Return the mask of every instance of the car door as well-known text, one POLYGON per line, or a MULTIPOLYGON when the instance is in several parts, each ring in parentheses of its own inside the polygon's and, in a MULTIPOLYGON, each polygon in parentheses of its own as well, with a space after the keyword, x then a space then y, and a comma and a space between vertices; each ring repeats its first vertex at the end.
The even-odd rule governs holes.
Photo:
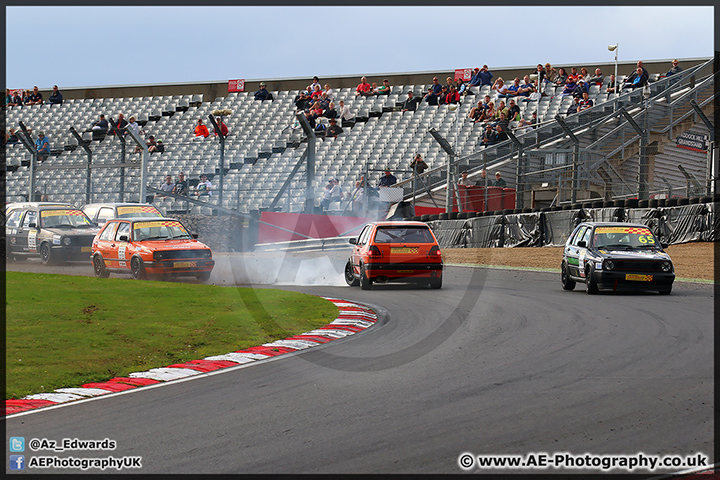
POLYGON ((5 223, 6 231, 6 248, 8 254, 22 250, 18 247, 18 231, 21 225, 22 216, 25 210, 21 209, 13 209, 8 215, 5 223))
POLYGON ((585 264, 588 259, 588 247, 590 246, 592 238, 593 227, 587 227, 582 234, 583 235, 578 235, 577 245, 578 263, 578 273, 580 277, 585 277, 585 264))
POLYGON ((106 267, 111 268, 118 268, 117 249, 114 240, 116 231, 118 226, 117 222, 112 222, 110 223, 106 223, 105 227, 98 236, 95 247, 97 252, 100 253, 105 263, 106 267))
POLYGON ((130 222, 118 222, 118 227, 114 239, 112 248, 115 253, 116 251, 117 267, 123 269, 130 269, 130 254, 128 251, 129 240, 131 236, 131 227, 130 222))
POLYGON ((352 263, 356 273, 359 273, 359 267, 362 258, 363 246, 367 244, 367 240, 371 229, 371 225, 366 225, 363 229, 360 234, 357 238, 357 242, 354 246, 353 251, 351 255, 352 263))
POLYGON ((17 240, 18 250, 27 252, 36 253, 37 251, 37 235, 39 231, 37 227, 39 220, 37 210, 29 209, 24 216, 20 227, 18 230, 17 240))
POLYGON ((566 245, 564 253, 570 275, 575 276, 580 276, 579 267, 580 248, 576 243, 582 239, 588 227, 586 226, 579 226, 566 245))

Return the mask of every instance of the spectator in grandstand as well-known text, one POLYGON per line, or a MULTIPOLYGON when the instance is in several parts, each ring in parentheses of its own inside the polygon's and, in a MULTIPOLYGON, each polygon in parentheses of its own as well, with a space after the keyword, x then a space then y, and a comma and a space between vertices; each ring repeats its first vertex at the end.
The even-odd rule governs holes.
POLYGON ((22 104, 25 105, 30 105, 31 97, 31 91, 28 89, 27 88, 24 92, 22 100, 22 104))
POLYGON ((19 139, 16 132, 14 128, 10 128, 9 132, 7 133, 6 134, 6 143, 9 144, 15 144, 19 143, 19 139))
POLYGON ((537 113, 538 112, 534 111, 530 120, 520 119, 518 127, 522 132, 526 132, 536 128, 537 120, 537 113))
POLYGON ((209 135, 209 131, 206 125, 203 124, 203 120, 200 117, 197 121, 197 124, 194 130, 194 134, 197 138, 201 136, 207 138, 209 135))
POLYGON ((582 98, 584 92, 585 93, 589 93, 589 87, 587 83, 581 76, 578 80, 577 85, 574 91, 573 92, 573 96, 578 98, 582 98))
POLYGON ((417 107, 417 98, 415 98, 412 90, 408 90, 407 97, 403 104, 401 108, 402 112, 412 111, 416 111, 417 107))
POLYGON ((52 105, 62 105, 63 101, 63 97, 60 91, 59 90, 57 85, 53 85, 53 90, 48 100, 49 104, 52 105))
POLYGON ((183 195, 187 196, 188 190, 188 183, 185 179, 185 175, 182 171, 178 174, 178 178, 172 191, 175 195, 183 195))
POLYGON ((507 98, 510 92, 508 87, 505 83, 502 77, 498 77, 495 81, 491 87, 491 90, 494 90, 497 94, 497 98, 507 98))
POLYGON ((554 69, 550 63, 546 63, 544 66, 545 78, 546 82, 551 84, 555 84, 555 81, 558 74, 558 72, 555 68, 554 69))
POLYGON ((595 85, 602 86, 604 79, 604 77, 602 73, 600 68, 596 68, 594 76, 590 77, 591 78, 586 78, 586 83, 590 84, 591 85, 595 85))
POLYGON ((10 106, 21 106, 23 105, 23 101, 22 96, 21 94, 22 90, 16 90, 13 95, 12 98, 12 102, 7 104, 10 106))
POLYGON ((121 113, 118 114, 118 119, 115 125, 115 128, 110 127, 110 132, 108 132, 112 135, 126 135, 125 129, 128 125, 128 121, 124 119, 124 115, 121 113))
POLYGON ((682 69, 679 65, 679 60, 675 59, 671 62, 672 66, 671 68, 666 74, 666 76, 670 76, 680 72, 682 71, 682 69))
POLYGON ((515 96, 517 96, 521 86, 520 84, 520 80, 517 76, 513 80, 513 84, 508 86, 506 96, 509 98, 515 96))
POLYGON ((468 119, 469 119, 475 123, 477 123, 485 109, 483 106, 482 100, 478 100, 476 107, 472 107, 468 115, 468 119))
POLYGON ((487 65, 483 65, 483 66, 478 73, 480 80, 480 88, 486 85, 491 86, 492 82, 493 74, 489 70, 487 65))
POLYGON ((309 85, 305 90, 301 92, 295 97, 294 101, 295 107, 296 105, 297 110, 304 110, 308 107, 308 102, 311 102, 312 92, 311 88, 309 85))
POLYGON ((339 181, 336 177, 335 179, 331 179, 332 187, 330 192, 330 196, 331 202, 340 202, 343 198, 343 194, 342 190, 339 185, 339 181))
POLYGON ((392 174, 390 169, 386 168, 384 172, 384 176, 382 177, 381 178, 378 185, 381 187, 386 187, 394 185, 398 182, 397 181, 396 177, 392 174))
POLYGON ((311 93, 315 90, 315 86, 321 86, 319 80, 320 79, 316 76, 314 76, 313 79, 312 83, 309 86, 309 90, 311 93))
POLYGON ((593 101, 589 99, 589 95, 587 91, 584 91, 582 95, 583 97, 578 104, 577 112, 591 108, 593 105, 593 101))
POLYGON ((333 102, 335 98, 335 94, 334 92, 331 88, 329 83, 324 84, 324 91, 323 91, 326 95, 329 101, 333 102))
POLYGON ((413 159, 410 165, 411 170, 413 171, 413 175, 418 174, 418 175, 422 174, 425 170, 429 168, 429 167, 426 163, 422 158, 421 154, 417 153, 413 159))
POLYGON ((259 85, 259 89, 254 93, 254 99, 264 101, 270 98, 271 94, 267 91, 265 82, 261 82, 259 85))
POLYGON ((355 187, 349 196, 350 205, 353 212, 359 213, 362 209, 365 199, 364 193, 363 182, 359 180, 355 182, 355 187))
POLYGON ((195 194, 198 198, 201 196, 213 196, 212 187, 212 183, 208 180, 207 175, 203 173, 200 176, 200 181, 197 185, 195 190, 195 194))
POLYGON ((162 139, 158 139, 157 142, 156 149, 155 147, 155 152, 159 153, 163 153, 165 148, 165 146, 162 139))
POLYGON ((483 137, 483 145, 486 147, 507 140, 508 136, 502 123, 498 123, 495 127, 489 126, 490 131, 488 135, 483 137))
POLYGON ((10 89, 6 89, 6 97, 5 104, 6 106, 12 103, 13 97, 12 92, 11 94, 10 89))
POLYGON ((311 99, 314 103, 314 101, 318 101, 321 97, 322 93, 322 88, 319 84, 314 86, 314 88, 311 95, 311 99))
POLYGON ((331 202, 331 193, 333 184, 331 179, 326 185, 323 193, 320 205, 323 211, 327 211, 331 202))
POLYGON ((383 79, 382 84, 378 89, 378 95, 389 95, 391 90, 388 79, 383 79))
MULTIPOLYGON (((446 83, 445 85, 448 91, 450 91, 450 86, 456 86, 456 85, 452 77, 446 77, 446 83)), ((456 88, 457 90, 457 87, 456 88)))
POLYGON ((496 172, 494 186, 499 187, 506 187, 507 185, 506 181, 503 179, 500 172, 496 172))
POLYGON ((433 89, 433 85, 428 87, 428 92, 424 95, 421 101, 425 101, 428 105, 438 105, 438 96, 434 95, 433 89))
POLYGON ((315 101, 311 107, 309 111, 309 114, 313 116, 316 119, 322 116, 323 116, 324 111, 319 101, 315 101))
POLYGON ((327 110, 329 107, 330 101, 327 96, 325 92, 322 92, 321 96, 319 100, 320 107, 324 110, 323 111, 327 110))
POLYGON ((634 73, 634 74, 625 79, 623 86, 624 89, 629 89, 642 88, 647 84, 648 80, 648 75, 645 74, 642 67, 638 67, 634 73))
POLYGON ((448 104, 456 104, 460 102, 460 94, 458 93, 454 84, 450 85, 450 86, 445 98, 445 103, 448 104))
POLYGON ((474 94, 469 88, 468 84, 464 83, 464 81, 461 77, 457 81, 457 90, 458 92, 461 96, 474 95, 474 94))
POLYGON ((494 118, 495 120, 499 120, 500 119, 500 115, 503 114, 507 117, 509 115, 509 111, 504 101, 500 100, 497 108, 494 114, 494 118))
POLYGON ((341 126, 344 127, 349 126, 353 126, 355 122, 355 115, 350 111, 349 107, 345 105, 343 100, 340 100, 339 105, 339 113, 341 120, 341 126))
POLYGON ((458 180, 458 185, 468 186, 473 185, 474 185, 474 182, 468 178, 468 174, 467 171, 463 171, 462 173, 461 171, 461 177, 459 181, 458 180))
POLYGON ((565 86, 567 82, 568 78, 568 76, 564 68, 560 67, 557 72, 554 82, 555 86, 565 86))
POLYGON ((613 73, 611 74, 610 75, 610 80, 606 89, 606 93, 616 93, 616 81, 615 74, 613 73))
POLYGON ((483 186, 488 182, 487 175, 487 171, 484 167, 481 171, 480 177, 476 183, 474 184, 479 185, 483 185, 483 186))
POLYGON ((478 121, 483 122, 487 122, 491 121, 495 119, 496 111, 495 107, 494 102, 490 101, 484 109, 484 111, 481 115, 478 121))
POLYGON ((343 133, 343 129, 338 125, 337 126, 337 122, 335 118, 331 118, 329 121, 330 125, 327 130, 325 135, 326 139, 327 137, 331 137, 335 138, 339 134, 343 133))
POLYGON ((437 77, 433 77, 431 86, 432 88, 432 94, 436 97, 437 103, 438 105, 440 102, 440 98, 443 96, 442 91, 442 86, 439 82, 439 80, 437 77))
POLYGON ((303 113, 310 127, 314 130, 318 129, 317 128, 316 116, 310 111, 305 111, 303 113))
POLYGON ((104 133, 108 132, 107 131, 109 126, 108 122, 105 118, 105 114, 100 114, 99 116, 99 120, 94 123, 89 131, 98 131, 104 133))
MULTIPOLYGON (((165 179, 165 183, 162 184, 159 189, 164 192, 172 193, 175 187, 171 175, 167 175, 165 179)), ((163 194, 159 193, 154 195, 154 199, 160 197, 164 199, 170 198, 163 194)))
POLYGON ((154 136, 150 135, 146 144, 148 148, 148 152, 151 154, 158 152, 158 143, 154 136))
POLYGON ((482 81, 479 74, 480 70, 478 66, 473 69, 473 74, 470 80, 467 85, 468 85, 468 90, 471 91, 472 87, 478 87, 479 90, 482 81))
POLYGON ((507 117, 509 121, 516 121, 520 120, 520 109, 518 105, 517 106, 514 99, 510 99, 509 102, 507 117))
POLYGON ((30 101, 26 104, 33 105, 42 105, 43 103, 43 97, 39 90, 37 86, 34 86, 33 91, 30 95, 30 101))
POLYGON ((586 67, 581 67, 579 76, 580 76, 584 79, 590 78, 589 77, 589 73, 586 67))
POLYGON ((372 82, 371 86, 371 90, 372 94, 373 95, 377 96, 379 94, 379 90, 378 86, 376 82, 372 82))
POLYGON ((568 76, 566 83, 566 85, 571 78, 576 84, 580 74, 578 73, 577 68, 573 66, 572 68, 571 66, 571 72, 568 76))
POLYGON ((335 119, 339 116, 337 111, 335 108, 335 104, 331 101, 328 105, 328 109, 324 110, 323 117, 330 119, 335 119))
POLYGON ((50 154, 50 149, 49 142, 43 131, 38 131, 38 138, 35 143, 36 148, 37 152, 37 156, 38 160, 42 163, 47 159, 50 154))
POLYGON ((566 112, 566 116, 572 115, 572 114, 577 112, 578 111, 580 99, 576 97, 573 98, 573 103, 569 106, 566 112))
POLYGON ((447 88, 444 84, 441 88, 441 93, 437 103, 440 105, 445 105, 447 102, 447 96, 448 92, 447 88))
MULTIPOLYGON (((546 73, 544 68, 542 64, 538 64, 536 68, 536 70, 531 73, 537 81, 537 85, 542 85, 546 80, 546 73)), ((526 77, 530 78, 529 76, 526 77)))
MULTIPOLYGON (((518 101, 531 101, 531 95, 537 91, 535 85, 530 79, 529 75, 525 75, 523 82, 525 82, 518 87, 517 93, 518 101)), ((543 67, 540 64, 539 67, 543 67)))
POLYGON ((572 96, 574 92, 577 87, 577 84, 573 78, 569 76, 565 85, 564 89, 562 90, 561 97, 570 96, 572 96))
POLYGON ((357 86, 355 96, 368 96, 372 95, 372 87, 367 81, 366 77, 363 76, 359 85, 357 86))
MULTIPOLYGON (((214 118, 216 118, 216 122, 220 130, 220 133, 224 139, 228 134, 228 128, 224 122, 222 116, 218 116, 214 118)), ((217 137, 218 133, 217 129, 214 129, 214 133, 217 137)))

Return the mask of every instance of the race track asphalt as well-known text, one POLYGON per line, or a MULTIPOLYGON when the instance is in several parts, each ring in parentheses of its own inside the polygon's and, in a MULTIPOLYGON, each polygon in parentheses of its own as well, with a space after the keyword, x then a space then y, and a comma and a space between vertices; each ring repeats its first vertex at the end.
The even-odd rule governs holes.
MULTIPOLYGON (((357 335, 305 351, 203 377, 68 404, 6 419, 6 437, 45 438, 112 439, 118 443, 113 452, 66 452, 53 455, 83 457, 142 456, 142 473, 445 473, 462 472, 457 459, 463 451, 477 455, 569 452, 575 454, 706 454, 713 461, 713 368, 714 362, 713 285, 677 282, 672 295, 641 294, 587 295, 581 285, 572 292, 562 291, 557 273, 446 267, 443 289, 438 291, 399 285, 376 286, 373 290, 327 285, 274 287, 351 300, 374 307, 379 316, 377 324, 357 335)), ((68 273, 87 274, 82 266, 68 273)))

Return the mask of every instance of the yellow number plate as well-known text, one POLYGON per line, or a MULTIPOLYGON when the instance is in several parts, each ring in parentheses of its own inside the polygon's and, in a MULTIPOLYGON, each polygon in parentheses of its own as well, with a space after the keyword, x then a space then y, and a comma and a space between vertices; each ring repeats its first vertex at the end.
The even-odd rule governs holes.
POLYGON ((406 254, 413 253, 415 254, 419 252, 419 248, 403 247, 391 247, 391 254, 406 254))
POLYGON ((626 274, 625 279, 631 281, 652 281, 653 279, 653 275, 648 275, 630 274, 626 274))
POLYGON ((92 250, 92 248, 90 247, 81 247, 81 252, 91 252, 92 250))
POLYGON ((196 266, 196 262, 174 262, 173 266, 175 267, 173 268, 185 268, 194 267, 196 266))

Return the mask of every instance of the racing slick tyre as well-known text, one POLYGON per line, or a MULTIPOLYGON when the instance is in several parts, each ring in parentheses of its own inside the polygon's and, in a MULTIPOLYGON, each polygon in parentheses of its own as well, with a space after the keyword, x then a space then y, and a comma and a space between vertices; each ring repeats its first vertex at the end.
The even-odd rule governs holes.
POLYGON ((142 280, 147 279, 147 273, 145 269, 141 259, 137 257, 133 257, 131 261, 131 272, 134 279, 142 280))
POLYGON ((48 242, 43 242, 40 247, 40 255, 43 265, 53 265, 57 263, 55 257, 52 252, 52 248, 48 242))
POLYGON ((562 261, 561 268, 561 280, 562 286, 564 290, 573 290, 577 283, 570 278, 566 263, 562 261))
POLYGON ((209 280, 211 276, 211 272, 202 272, 197 274, 196 273, 196 278, 199 280, 204 282, 205 281, 209 280))
POLYGON ((672 289, 672 285, 669 286, 661 290, 659 290, 659 294, 664 295, 668 295, 671 293, 672 289))
POLYGON ((360 280, 359 282, 362 290, 368 290, 371 288, 372 282, 368 277, 366 273, 365 268, 363 265, 361 268, 360 280))
POLYGON ((104 261, 100 255, 95 255, 93 258, 93 266, 94 274, 96 278, 108 278, 110 274, 109 270, 105 266, 104 261))
POLYGON ((440 278, 435 278, 430 281, 430 285, 429 283, 431 289, 440 289, 442 286, 442 277, 438 277, 440 278))
POLYGON ((352 265, 350 261, 349 260, 346 264, 344 272, 344 276, 346 283, 350 286, 357 286, 359 283, 358 279, 354 277, 353 269, 352 265))
POLYGON ((586 270, 586 275, 585 279, 586 281, 587 293, 593 295, 598 294, 599 291, 598 286, 593 276, 591 268, 588 267, 586 270))

